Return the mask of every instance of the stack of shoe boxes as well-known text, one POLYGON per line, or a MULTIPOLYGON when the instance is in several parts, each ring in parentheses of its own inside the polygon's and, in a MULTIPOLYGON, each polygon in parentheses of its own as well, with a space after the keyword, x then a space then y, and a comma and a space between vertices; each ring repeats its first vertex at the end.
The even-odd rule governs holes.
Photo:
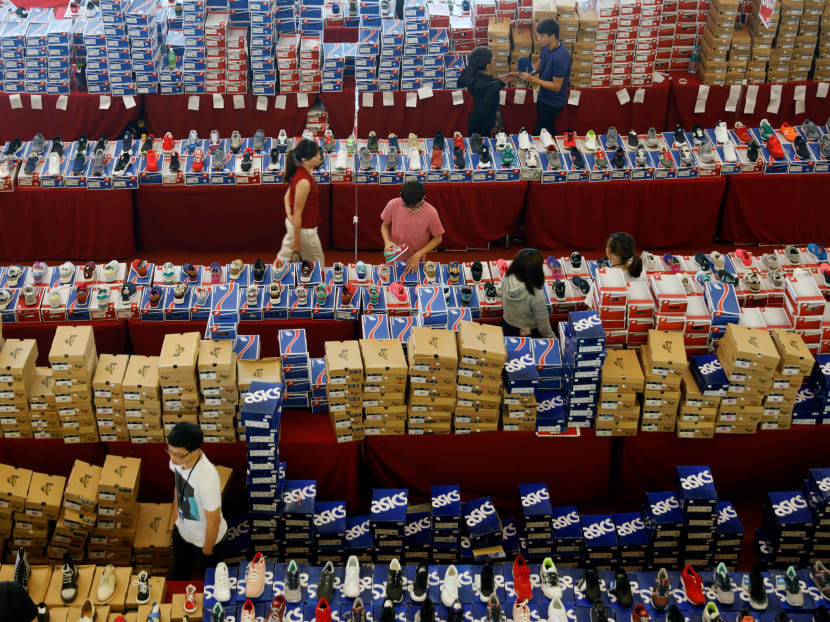
MULTIPOLYGON (((410 434, 425 434, 450 433, 458 388, 458 347, 454 333, 446 330, 423 327, 412 327, 407 348, 410 385, 409 397, 408 428, 410 434)), ((474 400, 471 405, 475 406, 474 400)))
MULTIPOLYGON (((717 356, 729 382, 719 408, 716 429, 716 433, 754 433, 764 415, 764 404, 772 389, 773 381, 780 363, 780 357, 769 333, 765 330, 748 328, 730 323, 717 351, 717 356)), ((777 395, 795 397, 796 388, 784 390, 777 395)))
MULTIPOLYGON (((651 85, 653 81, 653 72, 655 68, 660 30, 662 23, 662 3, 655 0, 649 0, 640 4, 640 12, 639 29, 637 34, 634 60, 632 66, 633 73, 631 82, 631 86, 638 87, 651 85)), ((629 5, 625 9, 627 13, 632 10, 629 5)), ((698 20, 702 19, 700 9, 698 15, 698 20)), ((700 32, 700 24, 698 23, 698 35, 700 32)))
MULTIPOLYGON (((73 26, 71 20, 61 19, 52 19, 49 24, 47 39, 48 47, 47 66, 48 70, 47 79, 47 94, 69 94, 71 87, 71 42, 73 26)), ((42 61, 39 57, 37 65, 42 66, 42 61)))
MULTIPOLYGON (((220 68, 225 61, 227 68, 225 75, 226 83, 225 92, 229 94, 244 94, 248 92, 248 72, 247 29, 243 27, 231 27, 227 35, 226 56, 217 58, 208 57, 208 71, 215 66, 220 68)), ((276 75, 275 70, 271 79, 275 79, 276 75)))
POLYGON ((643 405, 641 427, 642 431, 671 432, 675 430, 678 409, 681 397, 680 388, 682 378, 688 366, 682 333, 654 330, 650 330, 647 344, 640 349, 640 359, 645 377, 645 389, 643 393, 643 405))
MULTIPOLYGON (((488 45, 487 34, 490 18, 496 16, 496 2, 493 0, 480 0, 471 4, 471 16, 473 23, 473 42, 475 47, 488 45)), ((443 5, 432 5, 429 7, 430 17, 430 26, 433 28, 441 27, 448 28, 450 24, 450 14, 452 11, 448 5, 445 9, 443 5)), ((536 2, 531 9, 531 14, 533 17, 536 2)))
POLYGON ((502 525, 498 514, 489 497, 483 497, 462 503, 462 513, 469 537, 470 544, 474 558, 477 560, 495 559, 504 557, 504 552, 502 548, 502 525))
MULTIPOLYGON (((404 29, 405 33, 401 66, 401 72, 400 90, 414 90, 427 83, 425 76, 428 70, 436 70, 435 64, 430 61, 429 50, 431 39, 425 3, 408 7, 405 16, 404 29), (415 59, 422 58, 420 63, 415 59)), ((378 74, 381 78, 385 76, 378 74)))
POLYGON ((567 418, 562 397, 562 360, 558 340, 554 338, 534 339, 532 343, 534 360, 539 379, 539 383, 534 395, 534 400, 536 407, 536 432, 554 433, 563 432, 567 426, 567 418))
POLYGON ((535 431, 537 423, 537 406, 535 394, 535 390, 539 383, 539 377, 533 354, 532 338, 526 337, 507 337, 503 339, 507 354, 507 359, 503 366, 504 386, 502 411, 503 415, 503 430, 508 431, 535 431))
POLYGON ((646 567, 649 547, 649 538, 641 512, 633 512, 629 513, 617 513, 613 515, 619 546, 619 560, 621 565, 628 570, 641 569, 646 567))
POLYGON ((458 558, 461 530, 461 502, 459 486, 431 486, 431 502, 432 558, 436 561, 447 561, 452 562, 458 558))
MULTIPOLYGON (((407 46, 420 47, 420 42, 405 40, 405 23, 401 20, 384 19, 382 23, 379 62, 376 77, 379 91, 394 91, 398 90, 400 79, 411 80, 423 77, 423 61, 425 54, 404 54, 405 41, 407 46)), ((369 77, 370 71, 365 76, 369 77)), ((422 52, 426 52, 425 46, 422 52)))
POLYGON ((0 35, 0 47, 3 53, 0 59, 0 85, 7 93, 20 93, 25 91, 25 73, 26 67, 25 52, 25 36, 28 26, 23 19, 7 14, 1 22, 2 28, 0 35))
POLYGON ((649 537, 651 551, 649 560, 653 567, 669 566, 677 566, 680 562, 680 550, 684 524, 684 516, 675 492, 647 492, 643 512, 643 517, 649 537))
POLYGON ((737 23, 732 37, 728 60, 726 79, 726 83, 730 85, 739 84, 746 79, 747 70, 752 48, 752 40, 750 32, 744 25, 737 23))
POLYGON ((49 561, 54 565, 60 564, 65 553, 69 553, 76 562, 82 559, 87 541, 95 526, 97 515, 98 484, 102 473, 102 468, 79 460, 75 460, 64 490, 62 508, 49 545, 48 554, 49 561))
POLYGON ((27 548, 30 563, 46 562, 47 557, 46 553, 50 532, 50 528, 59 517, 66 481, 65 477, 45 474, 34 472, 28 484, 28 491, 25 502, 25 510, 21 513, 15 512, 15 522, 13 530, 13 539, 11 543, 15 548, 27 548))
POLYGON ((109 93, 110 87, 108 72, 109 65, 106 53, 106 37, 103 23, 99 20, 91 20, 87 22, 75 22, 86 26, 80 31, 82 45, 76 45, 74 51, 75 55, 74 90, 80 91, 85 90, 91 93, 109 93), (78 79, 83 75, 86 85, 86 89, 82 89, 78 79))
POLYGON ((300 45, 300 36, 295 34, 281 34, 276 44, 276 53, 277 65, 279 76, 278 88, 280 93, 298 93, 300 81, 299 59, 300 45))
POLYGON ((814 520, 814 530, 810 556, 810 563, 820 559, 826 559, 828 550, 830 550, 830 468, 810 469, 808 476, 804 481, 802 492, 808 504, 814 520))
POLYGON ((780 361, 773 377, 772 387, 764 402, 764 410, 761 422, 761 429, 788 429, 792 423, 792 415, 799 388, 806 382, 810 382, 811 373, 816 369, 815 359, 798 333, 777 329, 769 332, 780 357, 780 361))
POLYGON ((629 281, 627 302, 625 311, 626 325, 626 345, 630 348, 636 348, 646 344, 649 330, 654 327, 655 305, 648 282, 643 279, 629 281))
POLYGON ((325 343, 325 352, 327 383, 326 387, 329 406, 329 414, 333 429, 339 443, 363 439, 365 428, 363 414, 363 404, 364 366, 358 341, 331 341, 325 343))
POLYGON ((718 501, 718 519, 715 537, 715 547, 714 564, 716 565, 722 562, 732 570, 736 569, 739 561, 743 540, 745 534, 744 529, 732 504, 728 501, 718 501))
POLYGON ((812 79, 817 82, 830 80, 830 7, 827 3, 813 2, 805 2, 805 14, 804 18, 806 22, 811 23, 817 19, 819 20, 819 34, 817 42, 815 66, 812 79))
POLYGON ((594 422, 599 391, 600 372, 606 356, 605 337, 602 323, 596 311, 569 312, 568 322, 560 322, 558 326, 560 343, 562 354, 564 387, 563 396, 569 419, 568 425, 572 427, 592 427, 594 422))
POLYGON ((626 343, 626 311, 629 286, 623 271, 618 268, 596 268, 593 263, 589 265, 594 283, 592 288, 593 308, 598 311, 606 337, 607 346, 620 346, 626 343))
POLYGON ((344 77, 355 75, 355 57, 356 43, 324 43, 321 92, 342 92, 344 77))
POLYGON ((677 479, 678 499, 684 520, 684 537, 681 553, 682 563, 705 568, 711 567, 714 557, 714 539, 717 528, 718 514, 717 495, 709 466, 677 466, 677 479))
MULTIPOLYGON (((45 439, 52 438, 62 438, 61 426, 54 394, 52 390, 53 382, 51 367, 36 367, 36 380, 31 387, 29 397, 29 404, 33 437, 45 439)), ((4 436, 8 433, 4 430, 4 436)))
POLYGON ((251 90, 254 95, 270 96, 276 94, 276 77, 275 46, 278 36, 274 23, 276 6, 273 0, 249 0, 248 4, 250 12, 251 22, 250 54, 252 74, 251 90))
POLYGON ((207 63, 205 46, 206 36, 206 26, 205 22, 206 14, 205 3, 199 2, 182 2, 182 32, 184 39, 184 49, 182 63, 184 89, 187 94, 200 94, 205 93, 207 63))
POLYGON ((773 67, 770 63, 773 45, 778 27, 780 16, 781 4, 776 2, 773 6, 771 16, 769 20, 769 26, 764 25, 759 14, 762 0, 753 0, 751 12, 747 22, 752 38, 752 50, 747 72, 747 80, 751 82, 764 82, 767 78, 767 69, 773 67))
POLYGON ((793 566, 797 567, 807 565, 813 540, 814 520, 806 500, 800 491, 789 491, 785 492, 768 492, 763 514, 760 539, 769 543, 772 564, 776 567, 793 566))
POLYGON ((168 574, 172 560, 172 548, 170 544, 171 532, 174 522, 170 519, 173 512, 173 503, 168 503, 163 504, 139 503, 138 520, 134 545, 134 560, 133 564, 136 571, 145 570, 152 575, 161 575, 150 578, 151 595, 156 584, 160 584, 160 597, 162 601, 166 587, 164 576, 168 574))
POLYGON ((306 563, 311 562, 313 545, 312 538, 312 526, 317 490, 317 480, 285 480, 282 496, 282 510, 283 534, 285 543, 284 554, 287 558, 306 563))
POLYGON ((524 533, 527 539, 527 554, 530 559, 540 560, 549 555, 553 541, 552 520, 552 509, 546 484, 519 484, 520 501, 522 508, 524 533))
POLYGON ((692 357, 689 367, 682 377, 680 407, 677 420, 677 435, 681 438, 711 438, 714 434, 718 408, 729 383, 716 355, 700 355, 692 357))
MULTIPOLYGON (((456 432, 477 431, 492 431, 497 430, 502 387, 502 374, 507 358, 507 345, 500 327, 479 324, 472 322, 462 321, 457 334, 458 350, 457 401, 455 405, 455 418, 456 432)), ((525 420, 532 416, 535 427, 535 399, 530 388, 529 393, 526 386, 520 390, 516 384, 509 393, 528 403, 532 400, 534 408, 525 410, 525 420)), ((526 347, 530 358, 523 361, 535 374, 529 338, 526 347)), ((518 381, 518 374, 511 379, 518 381)))
POLYGON ((824 8, 821 2, 805 0, 802 7, 802 14, 796 39, 788 80, 793 81, 807 80, 811 71, 816 55, 816 47, 818 40, 820 26, 817 11, 824 8))
MULTIPOLYGON (((573 49, 570 83, 573 88, 591 88, 592 67, 595 60, 595 53, 597 62, 604 62, 608 60, 609 52, 596 54, 596 45, 598 22, 596 10, 593 6, 586 4, 578 4, 577 11, 579 22, 579 31, 573 49)), ((533 60, 535 61, 539 54, 535 51, 533 60)), ((534 15, 534 21, 538 22, 538 18, 534 15)))
POLYGON ((617 47, 615 33, 619 27, 619 6, 614 3, 606 1, 593 3, 597 19, 597 29, 595 37, 595 51, 591 75, 591 87, 610 87, 612 79, 614 62, 615 58, 619 58, 622 64, 626 60, 627 50, 633 43, 625 39, 621 40, 617 52, 617 47), (615 55, 619 53, 619 57, 615 55))
POLYGON ((315 502, 312 533, 315 552, 315 564, 323 565, 331 560, 336 566, 345 562, 345 538, 347 514, 345 501, 328 501, 324 502, 315 502))
POLYGON ((498 75, 509 71, 510 65, 511 40, 510 35, 510 21, 506 19, 501 19, 494 17, 489 20, 487 33, 488 39, 487 47, 493 52, 492 68, 491 70, 494 75, 498 75))
POLYGON ((358 39, 355 60, 355 77, 358 91, 378 91, 377 70, 377 61, 380 50, 380 30, 376 27, 360 27, 358 34, 358 39))
POLYGON ((36 59, 37 64, 31 65, 27 63, 25 74, 25 89, 27 93, 46 93, 48 71, 47 67, 39 67, 41 57, 45 59, 48 52, 47 44, 48 38, 48 19, 39 13, 29 16, 26 34, 25 57, 36 59))
POLYGON ((138 521, 138 504, 137 499, 140 477, 141 463, 140 459, 108 455, 102 468, 98 489, 97 521, 90 538, 88 561, 99 564, 130 565, 132 558, 132 549, 138 521))
POLYGON ((96 419, 101 440, 105 442, 126 441, 130 440, 125 411, 123 388, 123 381, 129 362, 129 355, 118 355, 102 354, 99 359, 92 385, 96 419))
POLYGON ((585 544, 581 524, 581 519, 576 506, 561 506, 551 508, 551 520, 553 544, 552 551, 555 561, 575 565, 582 563, 582 552, 585 544))
POLYGON ((101 0, 101 15, 104 26, 106 42, 106 52, 108 63, 108 75, 111 93, 117 91, 123 95, 135 95, 135 83, 133 79, 133 65, 130 46, 130 39, 128 34, 125 14, 129 6, 128 2, 120 0, 101 0))
POLYGON ((10 434, 30 439, 33 434, 28 400, 32 389, 37 379, 36 362, 38 355, 37 342, 33 339, 29 340, 7 339, 0 351, 0 427, 3 431, 3 435, 10 434))
POLYGON ((374 537, 372 532, 371 517, 368 515, 350 516, 347 517, 347 527, 345 537, 345 545, 347 554, 356 556, 361 563, 372 563, 374 560, 374 537))
POLYGON ((586 515, 582 514, 581 519, 582 529, 585 541, 584 558, 586 562, 598 567, 608 569, 616 567, 619 563, 620 548, 613 516, 609 514, 602 514, 586 515))
MULTIPOLYGON (((167 28, 161 49, 162 56, 159 71, 159 92, 164 95, 184 93, 184 81, 183 76, 184 58, 186 47, 186 41, 183 30, 184 26, 182 17, 176 17, 175 11, 168 11, 166 24, 167 28)), ((141 87, 137 87, 140 92, 141 87)))
MULTIPOLYGON (((125 16, 127 34, 130 42, 132 67, 135 73, 135 88, 131 93, 129 88, 123 88, 113 83, 113 95, 133 95, 137 93, 156 93, 159 85, 159 72, 161 64, 162 47, 160 43, 161 28, 166 27, 167 23, 163 18, 163 14, 159 14, 159 4, 151 0, 134 0, 126 11, 125 16)), ((111 79, 114 73, 121 74, 111 69, 111 79)))
POLYGON ((431 557, 431 545, 432 541, 431 534, 431 513, 428 511, 422 511, 419 507, 418 511, 414 511, 414 508, 410 508, 407 513, 407 521, 405 529, 404 547, 405 551, 405 560, 409 563, 427 562, 431 557))
POLYGON ((785 82, 789 75, 789 71, 794 58, 794 46, 800 24, 800 20, 803 9, 803 0, 798 0, 794 2, 781 2, 780 11, 777 22, 777 30, 770 55, 767 73, 767 82, 785 82))
MULTIPOLYGON (((158 362, 158 372, 161 389, 163 406, 162 421, 165 434, 181 420, 199 424, 199 415, 200 397, 197 370, 197 364, 200 348, 200 334, 196 332, 189 333, 173 333, 165 335, 158 362)), ((232 424, 229 430, 203 430, 206 440, 210 437, 235 440, 235 430, 232 424)), ((207 442, 215 442, 211 439, 207 442)))
POLYGON ((374 489, 372 498, 370 514, 370 525, 374 537, 375 557, 375 563, 389 562, 392 558, 399 558, 403 554, 408 498, 408 489, 374 489))
POLYGON ((518 72, 518 58, 523 57, 532 59, 534 50, 534 36, 531 30, 532 25, 520 26, 515 24, 511 26, 511 62, 509 68, 510 72, 518 72))
POLYGON ((406 433, 407 408, 406 400, 407 365, 401 342, 393 339, 373 340, 360 339, 359 344, 364 367, 363 400, 366 434, 385 435, 402 435, 406 433))
MULTIPOLYGON (((23 512, 25 508, 25 500, 28 493, 28 487, 32 475, 31 471, 0 463, 0 542, 3 542, 12 535, 14 516, 14 512, 23 512)), ((2 553, 3 546, 0 546, 0 553, 2 553)))
POLYGON ((263 381, 255 380, 246 386, 246 395, 240 407, 240 423, 245 426, 247 459, 246 485, 248 496, 252 547, 270 557, 276 557, 280 552, 278 533, 279 525, 278 514, 281 506, 284 478, 279 460, 279 436, 282 405, 283 385, 278 381, 263 381))
POLYGON ((225 93, 227 87, 226 72, 231 70, 228 66, 227 41, 230 25, 230 18, 228 12, 216 10, 209 10, 205 23, 205 56, 206 62, 213 61, 219 63, 226 61, 226 69, 205 70, 205 89, 207 93, 225 93))
POLYGON ((698 70, 702 81, 706 84, 725 84, 727 80, 728 64, 727 60, 735 28, 735 23, 741 9, 739 0, 713 0, 709 5, 708 14, 702 36, 699 40, 700 44, 700 62, 698 70))
MULTIPOLYGON (((236 360, 237 376, 237 387, 239 391, 239 399, 240 411, 246 395, 252 383, 257 381, 268 382, 276 384, 282 383, 282 362, 277 356, 257 359, 240 359, 236 360)), ((239 425, 240 439, 245 436, 244 424, 240 416, 239 425)))
POLYGON ((637 432, 639 421, 642 396, 645 380, 636 351, 632 350, 609 350, 601 370, 600 393, 596 424, 597 435, 610 436, 634 436, 637 432))
POLYGON ((97 355, 92 326, 59 326, 56 331, 49 354, 49 359, 53 374, 53 389, 63 430, 64 442, 97 442, 99 438, 96 418, 92 400, 92 385, 97 362, 97 355))
POLYGON ((283 404, 283 408, 308 407, 308 398, 311 390, 310 371, 310 358, 308 352, 305 329, 289 330, 278 330, 278 339, 281 362, 281 370, 286 389, 283 404))
POLYGON ((819 417, 826 423, 830 417, 830 355, 824 354, 818 354, 815 359, 815 364, 811 374, 804 387, 809 389, 814 397, 817 408, 819 411, 819 417))
POLYGON ((233 350, 233 342, 229 340, 202 340, 200 344, 197 365, 201 395, 199 419, 200 425, 208 436, 218 438, 230 438, 230 431, 236 431, 235 416, 239 397, 237 385, 237 360, 233 350))
POLYGON ((156 442, 163 442, 165 437, 162 425, 162 408, 160 395, 158 369, 158 357, 151 357, 136 355, 131 355, 123 380, 124 407, 128 430, 131 442, 137 443, 156 442))
POLYGON ((328 412, 328 405, 326 389, 327 385, 327 378, 324 357, 310 359, 311 387, 311 409, 313 413, 324 412, 328 412))

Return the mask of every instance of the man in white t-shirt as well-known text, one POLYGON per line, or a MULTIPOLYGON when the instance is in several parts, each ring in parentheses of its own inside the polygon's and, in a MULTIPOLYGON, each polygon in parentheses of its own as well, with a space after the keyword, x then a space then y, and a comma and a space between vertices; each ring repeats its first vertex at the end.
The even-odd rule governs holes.
POLYGON ((205 568, 214 566, 227 556, 227 544, 224 539, 227 533, 227 524, 221 510, 221 490, 218 472, 201 449, 203 437, 201 429, 198 425, 188 422, 179 422, 168 434, 166 451, 170 458, 169 468, 174 472, 175 481, 174 510, 176 517, 172 540, 173 558, 170 580, 190 580, 196 568, 202 575, 205 568))

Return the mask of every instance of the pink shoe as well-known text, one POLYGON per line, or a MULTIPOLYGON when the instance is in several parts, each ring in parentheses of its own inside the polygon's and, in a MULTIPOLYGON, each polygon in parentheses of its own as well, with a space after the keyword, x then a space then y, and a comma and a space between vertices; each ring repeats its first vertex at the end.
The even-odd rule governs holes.
POLYGON ((265 573, 265 558, 261 552, 257 552, 253 559, 249 562, 246 583, 246 598, 251 599, 255 599, 260 597, 264 591, 265 573))
POLYGON ((496 260, 496 267, 498 268, 501 278, 503 278, 505 274, 509 267, 509 265, 506 260, 502 259, 496 260))

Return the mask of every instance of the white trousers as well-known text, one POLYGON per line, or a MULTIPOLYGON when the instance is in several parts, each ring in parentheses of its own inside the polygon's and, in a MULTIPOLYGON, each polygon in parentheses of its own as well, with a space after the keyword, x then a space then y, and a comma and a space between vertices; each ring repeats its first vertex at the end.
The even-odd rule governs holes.
MULTIPOLYGON (((321 268, 325 267, 324 254, 318 232, 318 228, 300 228, 300 254, 303 260, 316 261, 320 262, 321 268)), ((290 262, 293 252, 292 247, 294 240, 294 231, 292 223, 287 217, 285 220, 286 231, 278 256, 290 262)))

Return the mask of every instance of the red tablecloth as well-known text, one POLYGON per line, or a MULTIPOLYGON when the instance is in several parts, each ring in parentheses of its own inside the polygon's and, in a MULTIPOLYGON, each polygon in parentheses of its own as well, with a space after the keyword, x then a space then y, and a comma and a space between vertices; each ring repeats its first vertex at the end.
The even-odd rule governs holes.
MULTIPOLYGON (((445 231, 442 247, 455 248, 486 248, 488 243, 506 235, 518 220, 525 205, 527 193, 527 181, 497 183, 430 183, 426 185, 426 200, 438 209, 445 231)), ((400 196, 400 186, 332 184, 332 246, 341 249, 354 249, 354 229, 352 224, 355 211, 355 199, 358 203, 358 248, 363 249, 378 249, 384 247, 380 231, 380 214, 389 200, 400 196), (354 196, 357 187, 357 200, 354 196)))
POLYGON ((35 260, 70 259, 109 261, 114 258, 125 258, 134 254, 133 193, 128 190, 96 191, 77 189, 36 189, 18 188, 15 192, 0 194, 0 259, 22 262, 35 260))
MULTIPOLYGON (((263 261, 272 261, 279 250, 285 232, 283 198, 287 185, 177 187, 142 186, 136 192, 136 210, 137 250, 146 252, 183 251, 204 252, 205 250, 234 252, 242 248, 264 252, 263 261)), ((328 185, 320 185, 321 219, 319 234, 324 248, 329 246, 331 216, 330 211, 330 190, 328 185)))
POLYGON ((595 183, 530 184, 526 219, 528 244, 540 248, 603 249, 609 234, 623 230, 634 236, 639 248, 702 248, 710 245, 715 235, 726 179, 721 177, 688 180, 630 181, 615 181, 595 183))
POLYGON ((711 440, 679 439, 672 433, 641 433, 634 437, 620 439, 622 445, 615 471, 620 474, 616 489, 619 501, 641 501, 646 491, 676 490, 676 465, 710 465, 719 499, 738 499, 759 496, 771 491, 800 489, 809 469, 828 466, 827 449, 830 443, 830 426, 794 426, 791 430, 766 431, 750 435, 717 435, 711 440))
MULTIPOLYGON (((145 117, 149 128, 159 137, 169 130, 178 138, 186 138, 191 129, 196 129, 200 136, 207 138, 211 130, 217 129, 223 137, 228 138, 235 129, 244 137, 252 137, 257 129, 263 129, 267 136, 276 137, 281 129, 285 129, 289 136, 299 136, 305 126, 308 108, 298 108, 297 103, 297 96, 293 94, 285 94, 286 101, 284 109, 274 109, 275 97, 267 97, 267 107, 265 111, 255 110, 257 97, 249 94, 242 95, 245 109, 234 108, 234 95, 223 95, 224 108, 214 108, 213 95, 199 95, 199 109, 195 111, 188 109, 189 95, 149 95, 144 97, 145 109, 145 117)), ((317 101, 318 94, 308 94, 309 107, 317 101)))
POLYGON ((127 329, 126 322, 122 320, 97 320, 91 321, 54 322, 50 323, 3 323, 2 330, 4 338, 29 339, 36 339, 38 348, 37 366, 49 366, 48 356, 57 327, 61 325, 81 326, 86 325, 92 326, 95 340, 97 354, 118 354, 129 353, 127 342, 127 329))
MULTIPOLYGON (((268 320, 260 322, 240 322, 239 327, 239 335, 260 335, 261 357, 272 357, 279 356, 277 337, 277 330, 305 328, 309 352, 312 357, 324 357, 324 345, 326 341, 348 340, 356 339, 357 323, 349 321, 296 319, 268 320)), ((166 322, 151 322, 136 320, 128 320, 128 329, 135 354, 146 355, 157 355, 160 351, 165 334, 197 331, 203 334, 206 326, 206 321, 166 322)))
POLYGON ((42 110, 31 110, 31 95, 21 93, 22 109, 11 110, 9 94, 0 93, 0 143, 18 137, 24 141, 31 140, 34 135, 40 131, 48 140, 57 135, 62 137, 64 141, 74 140, 82 134, 86 134, 92 139, 105 135, 111 138, 116 138, 127 124, 137 119, 141 109, 142 97, 136 97, 136 106, 131 109, 126 109, 120 97, 112 97, 110 109, 105 111, 99 109, 100 96, 86 93, 73 93, 68 96, 68 103, 66 111, 56 110, 55 105, 59 95, 41 95, 42 110))
MULTIPOLYGON (((407 92, 393 92, 394 106, 383 106, 383 93, 373 93, 373 107, 363 106, 362 94, 359 101, 357 135, 362 138, 368 137, 370 131, 375 131, 379 137, 384 137, 393 132, 400 137, 407 137, 411 131, 422 137, 432 137, 440 129, 445 135, 452 136, 455 130, 467 135, 467 117, 472 109, 472 98, 466 92, 463 105, 452 105, 452 91, 436 90, 430 98, 417 101, 416 107, 406 107, 407 92)), ((340 94, 344 103, 353 97, 347 90, 340 94)))
POLYGON ((600 502, 608 497, 609 475, 611 471, 611 439, 598 437, 590 430, 578 438, 553 439, 536 437, 534 433, 501 432, 455 435, 368 437, 364 442, 365 458, 375 487, 409 487, 410 498, 417 502, 429 500, 431 485, 458 484, 465 499, 489 495, 498 509, 516 510, 520 508, 518 488, 519 483, 543 482, 548 484, 552 505, 600 502))
MULTIPOLYGON (((356 120, 355 115, 356 106, 355 101, 355 91, 353 87, 340 92, 328 93, 321 93, 320 97, 328 116, 328 123, 336 138, 346 138, 353 134, 356 120)), ((362 137, 368 136, 369 128, 365 132, 360 128, 357 134, 362 137)), ((375 94, 377 105, 381 105, 381 94, 375 94)), ((379 136, 383 136, 379 130, 375 130, 379 136)))
POLYGON ((722 216, 717 236, 724 240, 739 243, 806 243, 830 240, 830 224, 826 216, 826 199, 830 186, 830 175, 733 175, 729 178, 723 202, 722 216))

